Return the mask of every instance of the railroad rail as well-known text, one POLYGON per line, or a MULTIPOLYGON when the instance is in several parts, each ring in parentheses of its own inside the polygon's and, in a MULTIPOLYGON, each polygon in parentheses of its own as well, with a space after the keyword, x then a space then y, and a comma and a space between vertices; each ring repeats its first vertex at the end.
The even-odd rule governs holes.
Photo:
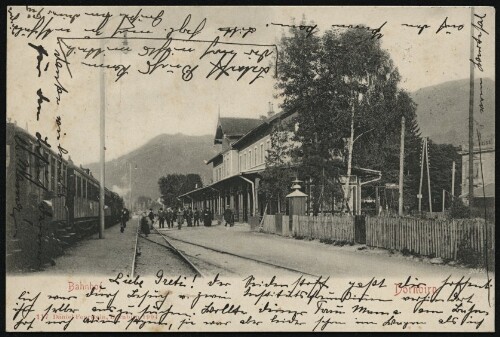
POLYGON ((139 236, 143 239, 149 241, 165 248, 171 251, 176 255, 194 271, 197 275, 201 277, 205 277, 201 271, 183 254, 168 240, 166 236, 161 233, 155 228, 153 228, 154 232, 163 238, 163 239, 167 245, 164 245, 155 241, 149 239, 145 237, 140 234, 140 225, 137 230, 136 240, 135 247, 135 252, 134 257, 132 261, 132 272, 131 276, 134 277, 135 267, 135 260, 137 255, 137 244, 139 236))
POLYGON ((134 277, 135 270, 136 258, 138 254, 137 247, 138 249, 138 240, 140 229, 140 216, 138 219, 138 224, 136 233, 136 237, 134 247, 134 253, 132 258, 131 269, 130 277, 134 277))
MULTIPOLYGON (((251 261, 264 265, 270 266, 276 268, 285 270, 300 274, 306 275, 314 277, 318 277, 318 275, 315 275, 295 269, 283 266, 269 262, 260 260, 245 256, 213 248, 198 244, 183 240, 182 239, 174 238, 161 234, 155 227, 155 229, 168 243, 167 237, 172 240, 199 247, 222 254, 224 254, 251 261)), ((184 255, 183 254, 183 258, 187 261, 189 261, 184 255)), ((187 263, 192 264, 191 261, 187 263)), ((170 246, 172 244, 169 242, 170 246)))

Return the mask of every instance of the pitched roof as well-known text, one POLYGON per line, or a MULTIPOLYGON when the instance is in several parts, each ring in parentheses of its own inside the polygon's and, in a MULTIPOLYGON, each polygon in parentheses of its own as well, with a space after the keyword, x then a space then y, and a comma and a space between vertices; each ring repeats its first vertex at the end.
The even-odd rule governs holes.
POLYGON ((275 121, 279 119, 283 119, 293 114, 292 112, 288 111, 289 112, 282 111, 281 112, 273 114, 273 115, 264 120, 259 124, 255 127, 251 129, 240 138, 234 143, 233 142, 233 147, 237 148, 240 144, 245 143, 246 140, 261 129, 267 126, 270 126, 275 121))
MULTIPOLYGON (((489 183, 484 186, 484 192, 482 186, 475 188, 473 192, 474 198, 485 198, 483 197, 490 198, 495 198, 495 183, 489 183)), ((468 190, 465 194, 464 192, 460 197, 464 197, 468 196, 468 190)))
POLYGON ((221 117, 218 122, 217 131, 216 130, 215 140, 221 140, 224 135, 230 137, 240 137, 242 136, 259 125, 264 122, 260 119, 248 118, 221 117))

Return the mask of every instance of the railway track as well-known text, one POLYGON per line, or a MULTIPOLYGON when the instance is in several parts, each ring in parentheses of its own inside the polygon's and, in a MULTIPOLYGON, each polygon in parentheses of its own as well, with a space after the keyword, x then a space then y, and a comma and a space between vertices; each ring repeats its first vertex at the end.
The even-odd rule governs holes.
MULTIPOLYGON (((258 264, 263 265, 270 267, 288 271, 289 272, 305 275, 316 277, 319 275, 314 275, 309 273, 292 268, 261 260, 221 250, 194 243, 180 239, 168 236, 161 233, 155 228, 155 231, 159 234, 171 245, 171 243, 167 240, 171 240, 198 247, 203 249, 221 254, 227 255, 248 261, 251 261, 258 264)), ((187 261, 189 261, 186 256, 190 256, 186 253, 182 254, 183 253, 179 252, 183 257, 187 261)), ((193 259, 199 259, 198 257, 192 256, 193 259)), ((211 265, 211 263, 205 261, 203 262, 211 265)), ((189 262, 191 265, 193 264, 189 262)))
MULTIPOLYGON (((132 278, 134 276, 137 270, 137 257, 142 255, 139 244, 139 238, 145 241, 162 247, 167 250, 176 257, 198 276, 204 277, 203 273, 199 269, 181 252, 170 242, 166 236, 160 233, 155 227, 152 232, 161 238, 162 244, 145 236, 140 233, 140 226, 138 226, 135 243, 134 254, 132 259, 131 274, 132 278)), ((159 268, 162 266, 158 266, 159 268)))
POLYGON ((131 277, 133 277, 135 276, 136 258, 139 252, 138 251, 138 240, 140 228, 140 218, 138 218, 138 222, 135 240, 133 258, 132 256, 131 270, 131 274, 130 272, 131 277))

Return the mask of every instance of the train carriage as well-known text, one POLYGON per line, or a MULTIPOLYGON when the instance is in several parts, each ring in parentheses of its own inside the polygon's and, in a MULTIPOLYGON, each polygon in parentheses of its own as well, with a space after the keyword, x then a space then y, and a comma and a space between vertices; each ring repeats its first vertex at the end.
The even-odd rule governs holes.
POLYGON ((68 179, 68 194, 70 197, 68 200, 68 205, 69 223, 71 224, 73 229, 79 233, 83 233, 95 231, 97 229, 99 213, 99 182, 93 177, 88 169, 79 168, 75 166, 71 160, 69 160, 68 179))
MULTIPOLYGON (((53 262, 53 258, 62 253, 64 248, 77 240, 98 230, 99 216, 99 182, 94 178, 89 170, 74 165, 71 160, 66 161, 43 140, 39 134, 35 137, 13 123, 7 123, 6 130, 6 252, 7 271, 38 269, 48 262, 53 262)), ((124 203, 120 196, 106 189, 105 194, 105 206, 106 227, 115 224, 119 221, 119 213, 124 203)))
POLYGON ((34 137, 21 128, 12 123, 8 123, 6 129, 6 149, 7 153, 6 174, 6 231, 7 267, 11 264, 32 266, 45 263, 50 257, 59 253, 57 232, 58 222, 67 222, 67 213, 65 208, 66 198, 63 187, 66 180, 64 173, 65 167, 65 161, 61 158, 42 140, 40 136, 34 137))

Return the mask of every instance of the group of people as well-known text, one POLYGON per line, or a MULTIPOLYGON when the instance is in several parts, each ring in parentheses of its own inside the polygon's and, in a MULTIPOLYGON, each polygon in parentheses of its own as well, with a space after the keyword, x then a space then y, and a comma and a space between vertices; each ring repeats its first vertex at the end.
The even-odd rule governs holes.
POLYGON ((165 221, 168 228, 173 228, 175 223, 177 223, 177 228, 180 230, 185 221, 188 227, 199 226, 200 224, 200 220, 202 220, 205 226, 211 226, 212 222, 212 212, 207 208, 200 212, 196 207, 193 212, 191 207, 179 208, 177 209, 168 208, 164 211, 161 207, 156 215, 153 211, 153 209, 149 209, 149 213, 143 212, 141 217, 140 224, 142 233, 147 236, 152 228, 157 219, 159 228, 165 228, 165 221))
MULTIPOLYGON (((143 212, 140 221, 141 232, 147 236, 153 228, 154 222, 158 221, 159 228, 165 228, 165 221, 168 228, 173 228, 175 223, 177 223, 177 228, 180 230, 185 220, 188 227, 196 226, 200 226, 200 220, 204 222, 204 226, 211 226, 213 217, 212 212, 207 207, 202 211, 200 211, 196 208, 192 211, 191 207, 183 208, 179 207, 178 209, 167 208, 165 211, 161 207, 156 215, 153 211, 153 209, 149 209, 149 213, 143 212)), ((228 206, 224 212, 223 219, 224 217, 225 226, 233 227, 235 221, 233 212, 228 206)), ((130 218, 130 213, 127 208, 123 208, 121 212, 121 224, 120 231, 123 233, 128 221, 130 218)))

